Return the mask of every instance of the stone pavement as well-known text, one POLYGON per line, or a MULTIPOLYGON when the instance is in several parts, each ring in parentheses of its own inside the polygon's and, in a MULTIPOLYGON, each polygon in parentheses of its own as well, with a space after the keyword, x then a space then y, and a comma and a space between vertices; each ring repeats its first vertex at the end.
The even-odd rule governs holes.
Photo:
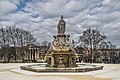
POLYGON ((19 66, 24 65, 35 64, 39 64, 37 63, 11 63, 5 64, 1 63, 0 66, 0 80, 120 80, 120 64, 94 64, 97 65, 102 65, 104 66, 103 70, 94 71, 90 72, 78 73, 38 73, 22 70, 20 69, 19 66))

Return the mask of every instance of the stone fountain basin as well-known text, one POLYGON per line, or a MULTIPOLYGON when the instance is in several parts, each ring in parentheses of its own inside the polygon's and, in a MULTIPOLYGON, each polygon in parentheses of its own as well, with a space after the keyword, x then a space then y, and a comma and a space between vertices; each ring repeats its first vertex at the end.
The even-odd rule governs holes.
POLYGON ((43 72, 86 72, 99 70, 103 69, 103 66, 98 65, 86 64, 78 64, 78 67, 71 67, 61 68, 47 67, 46 68, 46 64, 42 63, 44 64, 36 64, 32 65, 20 66, 21 69, 24 70, 36 72, 42 73, 43 72))

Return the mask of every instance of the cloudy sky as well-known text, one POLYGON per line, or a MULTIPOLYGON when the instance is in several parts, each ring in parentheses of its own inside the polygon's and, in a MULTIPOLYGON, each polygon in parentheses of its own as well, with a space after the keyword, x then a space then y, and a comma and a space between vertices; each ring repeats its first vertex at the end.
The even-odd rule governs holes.
POLYGON ((73 39, 77 41, 80 34, 89 27, 98 29, 99 31, 108 36, 108 40, 112 42, 113 44, 117 44, 118 47, 120 47, 120 0, 0 0, 0 28, 2 27, 11 26, 15 26, 21 28, 22 28, 31 32, 33 33, 36 39, 37 37, 37 41, 41 42, 45 40, 47 41, 51 41, 54 39, 51 37, 57 33, 57 29, 56 27, 60 18, 60 15, 64 15, 66 23, 67 23, 67 28, 66 33, 71 35, 71 39, 73 39))

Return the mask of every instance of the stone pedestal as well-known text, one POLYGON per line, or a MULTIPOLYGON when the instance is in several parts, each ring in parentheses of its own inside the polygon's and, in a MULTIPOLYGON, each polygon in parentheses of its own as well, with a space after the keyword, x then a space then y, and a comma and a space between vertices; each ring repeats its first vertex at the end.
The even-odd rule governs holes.
POLYGON ((66 39, 66 35, 64 34, 58 34, 57 36, 59 43, 61 43, 65 44, 66 42, 65 37, 66 39))

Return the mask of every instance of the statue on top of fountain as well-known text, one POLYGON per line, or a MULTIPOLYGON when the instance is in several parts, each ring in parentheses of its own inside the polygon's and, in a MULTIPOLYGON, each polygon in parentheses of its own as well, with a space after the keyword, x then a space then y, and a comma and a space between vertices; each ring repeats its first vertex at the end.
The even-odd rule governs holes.
POLYGON ((66 23, 63 19, 63 15, 61 15, 61 19, 58 24, 57 29, 58 27, 58 34, 64 34, 65 33, 66 23))

